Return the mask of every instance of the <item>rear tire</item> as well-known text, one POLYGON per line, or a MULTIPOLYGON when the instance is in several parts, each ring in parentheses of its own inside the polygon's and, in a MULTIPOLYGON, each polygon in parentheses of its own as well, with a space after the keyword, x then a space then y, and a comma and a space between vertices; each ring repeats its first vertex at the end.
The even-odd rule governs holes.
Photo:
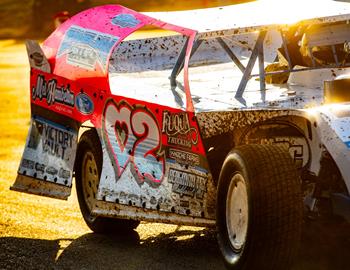
POLYGON ((286 270, 290 268, 294 259, 297 254, 300 241, 303 209, 299 177, 288 151, 281 147, 268 145, 247 145, 236 148, 227 155, 222 168, 219 179, 217 198, 217 221, 218 241, 227 269, 254 270, 258 269, 279 270, 286 270))
POLYGON ((81 212, 87 225, 93 232, 105 234, 112 233, 119 233, 136 229, 140 222, 135 220, 134 220, 100 217, 91 214, 92 207, 96 200, 96 196, 102 168, 102 151, 100 142, 97 134, 95 130, 91 129, 83 134, 79 142, 76 159, 75 170, 76 187, 78 200, 81 212))

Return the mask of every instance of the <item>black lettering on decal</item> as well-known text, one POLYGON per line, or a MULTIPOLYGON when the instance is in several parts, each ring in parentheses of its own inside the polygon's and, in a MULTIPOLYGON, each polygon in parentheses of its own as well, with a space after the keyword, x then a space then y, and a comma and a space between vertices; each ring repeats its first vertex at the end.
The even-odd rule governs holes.
POLYGON ((43 152, 59 158, 64 159, 66 158, 66 149, 68 148, 72 148, 73 144, 73 134, 55 127, 47 124, 43 124, 43 138, 42 136, 43 145, 42 143, 43 148, 43 152))
POLYGON ((206 191, 207 178, 199 175, 195 174, 174 169, 171 168, 169 171, 168 180, 169 183, 173 184, 172 189, 173 192, 180 194, 180 196, 188 196, 193 198, 195 197, 198 199, 203 199, 204 195, 206 191))
POLYGON ((58 87, 56 79, 52 79, 47 82, 43 75, 38 75, 36 85, 32 89, 32 100, 40 99, 38 100, 46 99, 47 104, 50 106, 56 103, 62 104, 67 106, 74 107, 75 102, 75 98, 74 94, 70 89, 70 85, 58 87))
POLYGON ((166 110, 163 113, 162 132, 168 136, 168 144, 173 145, 178 145, 186 148, 190 148, 198 143, 198 132, 195 127, 190 126, 189 116, 186 112, 182 112, 172 113, 166 110))

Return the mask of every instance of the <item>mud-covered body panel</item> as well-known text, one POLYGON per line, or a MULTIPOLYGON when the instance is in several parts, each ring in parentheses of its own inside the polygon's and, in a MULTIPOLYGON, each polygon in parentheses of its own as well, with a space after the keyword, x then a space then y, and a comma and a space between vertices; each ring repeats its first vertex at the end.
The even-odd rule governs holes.
POLYGON ((149 103, 114 96, 106 101, 102 121, 102 128, 98 130, 100 135, 103 154, 103 166, 97 199, 137 207, 200 217, 207 217, 209 212, 213 213, 213 209, 207 209, 207 187, 211 177, 196 120, 193 113, 149 103))
POLYGON ((313 175, 318 175, 321 167, 321 160, 325 152, 328 152, 336 162, 349 191, 350 178, 348 162, 350 156, 349 145, 350 131, 348 127, 349 121, 349 104, 336 104, 334 105, 316 107, 312 109, 297 110, 283 109, 278 110, 274 109, 244 110, 228 112, 205 112, 197 114, 198 123, 201 131, 202 137, 208 153, 209 163, 212 165, 215 161, 219 161, 222 151, 222 147, 230 149, 238 145, 255 143, 260 144, 278 144, 287 147, 295 163, 300 170, 305 170, 313 175), (228 142, 224 142, 223 137, 231 138, 228 142), (218 154, 215 154, 215 148, 218 148, 218 154))

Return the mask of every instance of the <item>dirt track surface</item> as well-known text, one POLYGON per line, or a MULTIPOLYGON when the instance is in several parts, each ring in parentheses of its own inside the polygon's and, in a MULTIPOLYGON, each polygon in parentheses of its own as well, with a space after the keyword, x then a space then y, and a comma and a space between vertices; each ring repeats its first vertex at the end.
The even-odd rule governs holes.
MULTIPOLYGON (((217 246, 214 231, 201 228, 181 227, 170 225, 142 223, 134 233, 120 237, 93 234, 85 225, 80 215, 74 188, 68 201, 61 201, 10 191, 9 188, 16 176, 17 167, 21 156, 29 123, 29 101, 28 78, 29 71, 24 46, 21 42, 9 41, 0 41, 0 93, 1 97, 0 116, 0 269, 157 269, 199 269, 203 270, 216 269, 224 269, 217 246)), ((350 252, 350 225, 342 221, 331 220, 305 221, 300 255, 293 270, 344 270, 349 268, 347 263, 350 252)))

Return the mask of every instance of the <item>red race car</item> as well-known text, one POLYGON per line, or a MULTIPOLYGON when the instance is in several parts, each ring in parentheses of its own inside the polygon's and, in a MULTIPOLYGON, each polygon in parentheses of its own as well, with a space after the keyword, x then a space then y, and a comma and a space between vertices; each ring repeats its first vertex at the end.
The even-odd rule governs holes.
MULTIPOLYGON (((328 201, 346 203, 350 186, 350 95, 344 89, 349 86, 349 28, 350 9, 348 4, 321 0, 313 14, 303 15, 298 22, 281 23, 273 15, 259 12, 266 3, 259 2, 211 9, 165 13, 142 14, 118 5, 101 6, 84 11, 65 21, 46 39, 41 47, 34 41, 26 42, 30 62, 31 126, 13 190, 64 199, 70 195, 74 175, 81 212, 88 226, 98 233, 119 232, 135 229, 141 220, 199 226, 217 226, 219 247, 229 269, 288 269, 296 253, 299 242, 304 204, 308 211, 317 211, 322 191, 329 192, 328 201)), ((334 208, 340 214, 350 213, 334 208)))

